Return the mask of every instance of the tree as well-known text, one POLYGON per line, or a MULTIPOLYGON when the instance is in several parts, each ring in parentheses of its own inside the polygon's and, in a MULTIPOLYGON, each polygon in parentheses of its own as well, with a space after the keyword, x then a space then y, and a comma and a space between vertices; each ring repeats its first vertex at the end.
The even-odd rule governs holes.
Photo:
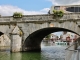
POLYGON ((50 34, 44 37, 47 38, 45 39, 49 40, 51 36, 50 34))

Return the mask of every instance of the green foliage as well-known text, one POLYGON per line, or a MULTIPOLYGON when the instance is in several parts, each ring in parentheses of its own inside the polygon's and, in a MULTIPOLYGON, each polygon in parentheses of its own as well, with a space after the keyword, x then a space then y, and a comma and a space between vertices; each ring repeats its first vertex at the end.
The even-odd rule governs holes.
POLYGON ((63 11, 59 10, 53 10, 54 16, 57 17, 63 17, 63 13, 64 15, 63 11))
POLYGON ((49 39, 50 39, 51 34, 50 36, 50 34, 44 37, 48 40, 49 39))
POLYGON ((16 18, 21 18, 22 17, 22 13, 18 12, 14 12, 13 17, 16 18))

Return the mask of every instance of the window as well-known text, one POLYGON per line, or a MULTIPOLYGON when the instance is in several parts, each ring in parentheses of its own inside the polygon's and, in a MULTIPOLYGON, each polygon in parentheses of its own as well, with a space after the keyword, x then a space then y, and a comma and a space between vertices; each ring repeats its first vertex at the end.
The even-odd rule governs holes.
POLYGON ((70 7, 66 8, 66 11, 73 12, 80 12, 80 7, 70 7))
POLYGON ((60 10, 60 6, 55 6, 54 9, 56 10, 60 10))

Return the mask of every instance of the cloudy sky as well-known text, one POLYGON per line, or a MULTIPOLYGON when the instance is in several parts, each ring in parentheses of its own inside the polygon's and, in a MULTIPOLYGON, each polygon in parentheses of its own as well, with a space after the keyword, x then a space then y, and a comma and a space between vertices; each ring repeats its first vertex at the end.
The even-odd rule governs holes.
POLYGON ((47 0, 49 1, 54 5, 72 5, 74 4, 77 5, 75 4, 79 5, 80 4, 80 0, 47 0))
POLYGON ((0 14, 3 15, 12 15, 14 11, 15 12, 18 12, 16 11, 21 12, 25 15, 26 13, 26 15, 37 14, 47 14, 48 11, 52 5, 58 5, 71 4, 79 4, 80 2, 80 0, 68 0, 70 1, 66 0, 0 0, 0 14))

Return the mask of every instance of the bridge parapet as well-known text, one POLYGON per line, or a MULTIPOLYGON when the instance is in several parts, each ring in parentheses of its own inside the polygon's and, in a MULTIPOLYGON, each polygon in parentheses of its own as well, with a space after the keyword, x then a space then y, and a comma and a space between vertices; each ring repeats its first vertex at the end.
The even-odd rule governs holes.
POLYGON ((1 24, 2 22, 6 23, 4 22, 26 22, 39 21, 50 21, 63 20, 80 20, 80 13, 65 13, 63 17, 61 18, 56 18, 56 20, 53 14, 49 14, 39 15, 25 15, 21 18, 14 18, 11 16, 2 16, 0 19, 1 24))
POLYGON ((11 17, 1 17, 0 20, 0 22, 7 22, 11 21, 11 17))
POLYGON ((27 15, 22 18, 22 20, 29 21, 27 20, 32 21, 45 21, 54 20, 55 22, 56 19, 61 20, 76 20, 80 19, 80 13, 65 13, 63 17, 59 18, 55 18, 53 14, 49 14, 41 15, 27 15))
POLYGON ((59 20, 79 20, 80 18, 80 13, 65 13, 64 16, 59 20))

